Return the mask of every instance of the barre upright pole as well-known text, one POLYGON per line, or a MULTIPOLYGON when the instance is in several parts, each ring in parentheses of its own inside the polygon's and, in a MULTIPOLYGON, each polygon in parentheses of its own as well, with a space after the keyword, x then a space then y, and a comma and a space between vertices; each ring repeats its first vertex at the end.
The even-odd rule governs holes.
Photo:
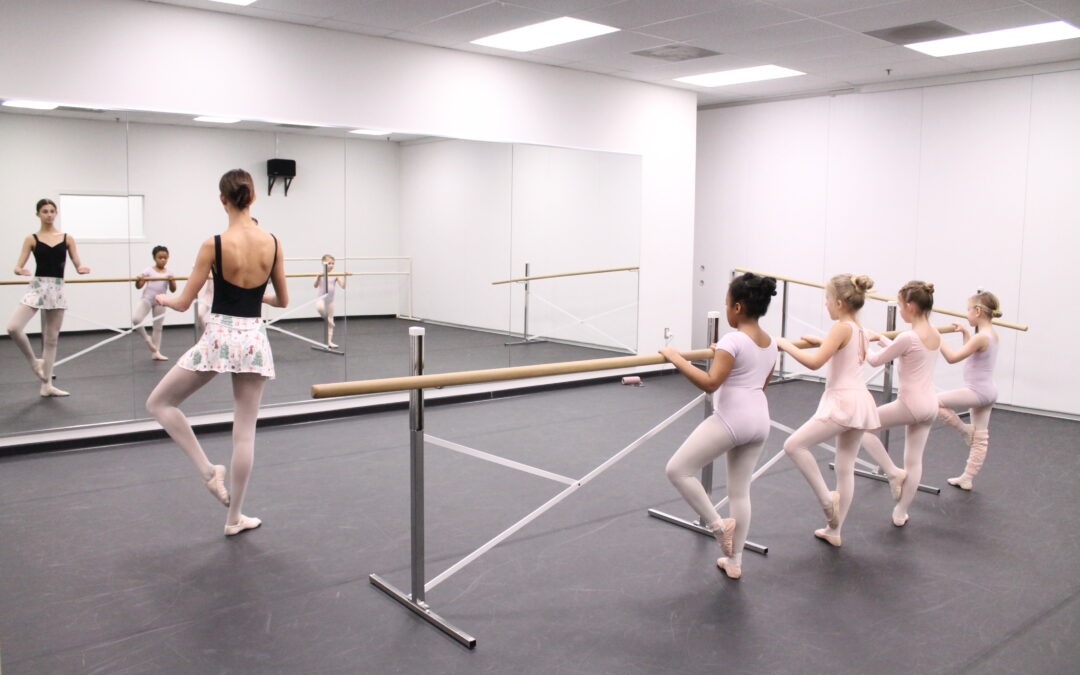
MULTIPOLYGON (((469 649, 475 648, 475 638, 457 628, 430 610, 425 598, 424 484, 424 400, 422 387, 410 390, 410 488, 411 552, 410 570, 411 594, 405 594, 376 574, 369 575, 370 582, 395 600, 469 649)), ((413 327, 409 328, 411 372, 414 377, 422 376, 424 367, 424 327, 413 327)))

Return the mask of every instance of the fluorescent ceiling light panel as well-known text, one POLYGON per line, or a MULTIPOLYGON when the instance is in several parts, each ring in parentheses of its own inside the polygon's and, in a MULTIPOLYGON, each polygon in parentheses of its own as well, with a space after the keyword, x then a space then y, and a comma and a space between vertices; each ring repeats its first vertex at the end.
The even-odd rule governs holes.
POLYGON ((349 133, 358 135, 379 136, 389 136, 392 132, 380 130, 364 129, 353 129, 349 133))
POLYGON ((19 100, 14 99, 3 101, 2 105, 6 107, 41 110, 53 110, 57 108, 59 104, 47 102, 27 100, 19 100))
POLYGON ((1061 21, 1033 25, 908 44, 905 47, 936 57, 940 57, 1015 47, 1071 39, 1080 38, 1080 29, 1061 21))
POLYGON ((472 41, 472 44, 519 52, 526 52, 615 32, 620 30, 617 28, 569 17, 563 17, 496 34, 472 41))
POLYGON ((767 65, 754 67, 716 72, 676 78, 676 81, 706 87, 715 87, 804 75, 803 72, 774 65, 767 65))
POLYGON ((238 118, 207 116, 194 117, 194 121, 200 122, 222 124, 232 124, 242 121, 238 118))
POLYGON ((211 0, 209 1, 225 4, 240 6, 247 6, 252 4, 257 0, 211 0))

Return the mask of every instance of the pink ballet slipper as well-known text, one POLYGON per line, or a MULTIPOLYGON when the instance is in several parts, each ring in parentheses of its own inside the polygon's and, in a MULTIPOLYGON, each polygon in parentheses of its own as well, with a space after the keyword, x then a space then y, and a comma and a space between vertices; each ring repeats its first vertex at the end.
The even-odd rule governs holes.
POLYGON ((894 509, 892 517, 892 521, 895 527, 904 527, 907 523, 909 519, 909 514, 905 513, 901 516, 897 514, 894 509))
POLYGON ((829 528, 835 529, 839 527, 840 523, 840 495, 838 491, 834 491, 829 494, 831 500, 829 506, 825 507, 824 511, 829 528))
POLYGON ((70 393, 60 389, 48 383, 43 383, 40 388, 40 397, 65 397, 70 395, 70 393))
POLYGON ((254 517, 249 517, 241 514, 237 523, 232 525, 226 524, 224 528, 224 532, 225 536, 233 536, 239 534, 244 531, 257 528, 261 526, 261 520, 254 517))
POLYGON ((733 536, 736 525, 736 521, 733 518, 721 519, 718 524, 709 529, 720 544, 721 549, 725 556, 729 557, 733 555, 733 536))
POLYGON ((717 559, 716 564, 719 569, 723 571, 728 578, 734 580, 738 580, 741 576, 741 566, 734 563, 730 558, 724 557, 717 559))
POLYGON ((899 501, 901 497, 903 486, 907 476, 906 470, 899 469, 897 475, 889 477, 888 480, 894 501, 899 501))
POLYGON ((839 534, 829 534, 825 528, 814 530, 814 536, 828 543, 837 548, 841 547, 841 538, 839 534))
POLYGON ((31 364, 32 370, 38 379, 43 382, 43 383, 48 381, 44 372, 44 363, 43 359, 34 359, 31 364))
POLYGON ((224 465, 213 465, 213 475, 206 481, 206 485, 211 494, 225 506, 229 506, 230 502, 230 498, 224 482, 226 471, 224 465))
POLYGON ((970 491, 973 486, 972 477, 966 473, 964 473, 959 476, 950 478, 948 478, 946 482, 963 490, 970 491))

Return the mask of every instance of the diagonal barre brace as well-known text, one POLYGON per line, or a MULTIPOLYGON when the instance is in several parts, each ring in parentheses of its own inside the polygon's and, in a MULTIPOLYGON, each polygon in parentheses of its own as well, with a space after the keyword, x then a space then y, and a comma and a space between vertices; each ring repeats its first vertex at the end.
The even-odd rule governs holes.
POLYGON ((539 300, 550 307, 572 319, 572 321, 556 327, 556 331, 564 326, 577 325, 583 326, 595 332, 614 343, 618 346, 628 351, 633 352, 634 350, 613 336, 591 324, 590 321, 597 318, 633 307, 638 303, 632 303, 607 311, 587 317, 581 318, 548 300, 541 295, 534 292, 532 296, 539 300))
MULTIPOLYGON (((145 326, 148 322, 152 323, 154 318, 151 314, 129 329, 119 329, 108 327, 111 330, 116 331, 117 334, 104 339, 86 348, 64 358, 54 362, 54 368, 66 363, 103 346, 127 336, 131 334, 140 328, 145 326)), ((75 317, 80 319, 83 317, 75 317)))
POLYGON ((500 465, 568 485, 573 485, 579 482, 574 479, 485 452, 436 437, 429 435, 425 435, 426 442, 437 446, 500 465))

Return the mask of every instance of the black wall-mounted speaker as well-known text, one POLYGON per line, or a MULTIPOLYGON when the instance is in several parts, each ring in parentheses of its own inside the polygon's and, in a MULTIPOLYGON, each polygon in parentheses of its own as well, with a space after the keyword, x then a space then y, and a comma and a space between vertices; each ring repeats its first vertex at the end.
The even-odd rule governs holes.
POLYGON ((268 177, 275 177, 294 178, 296 175, 296 161, 287 159, 269 159, 267 162, 267 173, 268 177))

